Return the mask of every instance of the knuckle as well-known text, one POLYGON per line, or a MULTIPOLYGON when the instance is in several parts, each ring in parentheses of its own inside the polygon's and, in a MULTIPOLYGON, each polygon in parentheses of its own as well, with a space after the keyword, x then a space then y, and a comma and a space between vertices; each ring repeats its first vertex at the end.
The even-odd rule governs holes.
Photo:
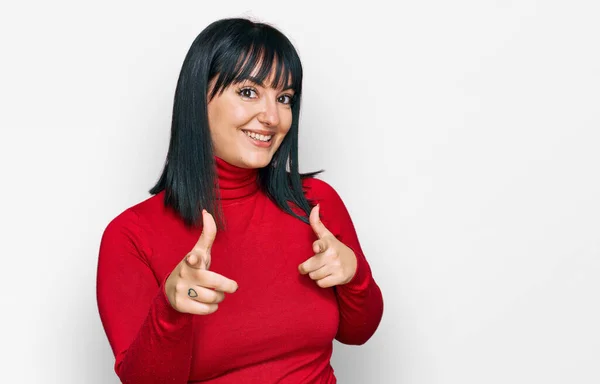
POLYGON ((198 308, 200 309, 197 309, 195 313, 199 315, 207 315, 208 313, 207 309, 203 308, 198 308))
POLYGON ((194 278, 195 276, 195 278, 201 286, 205 286, 208 284, 209 280, 209 276, 208 271, 201 269, 198 270, 197 269, 194 278))
POLYGON ((201 314, 206 315, 214 313, 218 308, 218 304, 205 304, 203 303, 200 309, 201 313, 201 314))
POLYGON ((225 294, 222 292, 216 292, 215 290, 215 304, 217 304, 223 301, 225 297, 225 294))
POLYGON ((208 304, 213 304, 217 303, 218 297, 214 291, 210 291, 205 297, 205 298, 203 301, 208 304))
POLYGON ((181 313, 187 312, 187 309, 185 303, 185 299, 176 295, 173 299, 172 307, 179 312, 183 312, 181 313))
POLYGON ((201 315, 205 315, 209 314, 208 309, 207 307, 203 306, 202 306, 197 309, 196 314, 201 315))
POLYGON ((175 291, 176 295, 179 294, 180 294, 186 291, 186 286, 183 281, 181 281, 181 280, 177 282, 175 286, 175 291))

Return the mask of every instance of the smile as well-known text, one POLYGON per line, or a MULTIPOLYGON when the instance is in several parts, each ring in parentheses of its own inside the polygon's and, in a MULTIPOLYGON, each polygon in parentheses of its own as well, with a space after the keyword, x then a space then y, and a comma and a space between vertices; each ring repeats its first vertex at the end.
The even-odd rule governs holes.
POLYGON ((247 136, 253 139, 263 142, 270 142, 271 138, 272 140, 273 135, 263 135, 248 131, 243 131, 247 136))

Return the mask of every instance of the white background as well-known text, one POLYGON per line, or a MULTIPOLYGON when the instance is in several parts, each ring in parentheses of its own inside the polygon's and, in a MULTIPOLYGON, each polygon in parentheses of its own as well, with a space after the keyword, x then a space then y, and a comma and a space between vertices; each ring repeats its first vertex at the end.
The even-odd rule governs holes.
POLYGON ((332 362, 340 383, 478 384, 483 383, 599 383, 600 350, 600 115, 600 8, 596 1, 485 1, 335 2, 197 1, 16 2, 0 7, 1 251, 0 383, 117 383, 113 358, 98 316, 95 295, 95 274, 100 237, 107 223, 124 209, 148 197, 147 191, 158 178, 167 150, 173 96, 179 70, 191 42, 207 24, 222 17, 247 16, 276 25, 294 41, 303 61, 305 73, 301 136, 301 171, 327 169, 321 177, 336 188, 350 210, 365 252, 384 295, 385 311, 379 330, 365 346, 349 347, 336 343, 332 362))

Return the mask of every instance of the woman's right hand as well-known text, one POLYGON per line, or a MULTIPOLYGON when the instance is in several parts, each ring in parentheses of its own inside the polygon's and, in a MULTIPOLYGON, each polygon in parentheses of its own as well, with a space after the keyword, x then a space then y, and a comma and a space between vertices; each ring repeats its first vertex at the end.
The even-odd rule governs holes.
POLYGON ((166 280, 165 287, 165 292, 172 307, 179 312, 203 315, 214 313, 218 308, 218 304, 224 300, 226 293, 234 293, 238 288, 238 284, 234 281, 209 270, 211 259, 210 251, 216 236, 217 231, 215 221, 211 214, 203 209, 203 229, 198 241, 193 248, 174 269, 166 280))

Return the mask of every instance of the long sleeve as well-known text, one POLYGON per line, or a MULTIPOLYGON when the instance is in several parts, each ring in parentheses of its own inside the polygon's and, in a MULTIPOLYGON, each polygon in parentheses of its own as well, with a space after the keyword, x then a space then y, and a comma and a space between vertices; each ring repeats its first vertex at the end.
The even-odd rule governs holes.
POLYGON ((369 340, 379 326, 383 313, 383 300, 381 290, 373 278, 369 264, 362 250, 352 221, 348 211, 339 195, 331 186, 319 180, 321 192, 320 202, 321 202, 320 214, 322 222, 341 242, 353 250, 357 259, 357 270, 351 281, 344 285, 339 285, 334 287, 339 306, 340 318, 336 340, 344 344, 359 345, 363 344, 369 340))
POLYGON ((146 384, 159 383, 187 383, 191 365, 192 345, 192 315, 178 312, 170 305, 164 290, 165 279, 159 283, 148 263, 149 248, 138 223, 138 215, 130 209, 125 211, 108 224, 102 236, 99 252, 97 275, 97 301, 101 320, 116 359, 115 364, 115 372, 123 383, 130 384, 142 383, 146 384))

